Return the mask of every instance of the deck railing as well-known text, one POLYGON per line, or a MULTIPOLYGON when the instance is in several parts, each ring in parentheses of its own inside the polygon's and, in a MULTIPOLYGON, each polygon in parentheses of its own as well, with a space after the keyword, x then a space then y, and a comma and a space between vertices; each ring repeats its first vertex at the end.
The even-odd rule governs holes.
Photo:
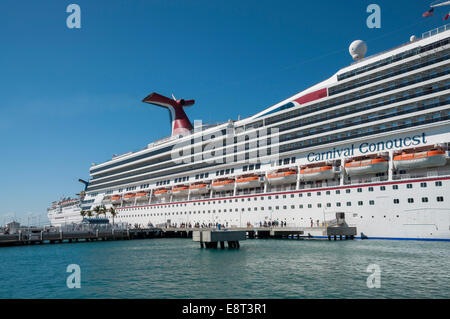
POLYGON ((444 32, 448 30, 450 30, 450 23, 445 25, 431 30, 423 33, 422 35, 422 39, 424 39, 437 34, 440 33, 444 32))

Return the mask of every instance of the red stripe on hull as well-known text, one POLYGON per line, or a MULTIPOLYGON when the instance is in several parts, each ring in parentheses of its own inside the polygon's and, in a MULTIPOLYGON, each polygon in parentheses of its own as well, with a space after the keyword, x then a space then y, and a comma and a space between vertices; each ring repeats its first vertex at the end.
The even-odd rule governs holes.
POLYGON ((316 100, 326 97, 327 97, 327 88, 323 88, 323 89, 318 90, 307 94, 300 97, 293 101, 301 104, 303 104, 316 100))

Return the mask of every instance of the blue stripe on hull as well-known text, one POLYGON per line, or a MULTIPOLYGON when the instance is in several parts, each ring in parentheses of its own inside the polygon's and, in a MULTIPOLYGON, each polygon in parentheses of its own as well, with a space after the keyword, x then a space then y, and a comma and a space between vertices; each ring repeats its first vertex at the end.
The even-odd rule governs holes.
MULTIPOLYGON (((450 239, 438 238, 411 238, 391 237, 368 237, 367 239, 390 240, 407 240, 426 241, 450 241, 450 239)), ((313 236, 313 238, 323 238, 328 239, 328 237, 326 236, 313 236)), ((361 237, 354 236, 356 237, 353 238, 357 239, 361 239, 361 237)))

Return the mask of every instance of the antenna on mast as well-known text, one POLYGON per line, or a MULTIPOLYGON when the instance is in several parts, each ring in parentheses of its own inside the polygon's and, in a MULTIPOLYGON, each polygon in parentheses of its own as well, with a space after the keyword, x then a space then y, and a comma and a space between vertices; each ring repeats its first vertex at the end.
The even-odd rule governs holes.
POLYGON ((439 7, 443 6, 450 5, 450 1, 445 1, 439 0, 441 1, 435 1, 430 4, 431 9, 432 8, 439 7))

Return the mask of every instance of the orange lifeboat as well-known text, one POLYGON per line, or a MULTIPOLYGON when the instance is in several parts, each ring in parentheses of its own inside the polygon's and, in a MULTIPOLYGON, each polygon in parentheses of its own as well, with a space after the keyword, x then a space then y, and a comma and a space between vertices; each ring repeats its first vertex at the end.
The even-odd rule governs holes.
POLYGON ((446 152, 443 150, 431 150, 427 151, 408 153, 404 152, 400 155, 394 156, 393 161, 395 169, 403 169, 422 168, 442 166, 446 165, 446 152))
POLYGON ((260 176, 252 174, 246 174, 248 175, 243 175, 239 177, 236 178, 236 187, 239 188, 249 188, 258 187, 261 185, 262 181, 260 178, 260 176))
POLYGON ((209 190, 209 184, 202 182, 197 182, 199 183, 194 183, 189 186, 189 190, 191 194, 203 194, 208 192, 209 190))
POLYGON ((296 183, 297 177, 297 171, 294 169, 281 169, 269 173, 267 176, 268 182, 273 185, 288 184, 296 183))
POLYGON ((136 193, 128 193, 124 195, 124 201, 129 201, 135 198, 136 197, 136 193))
POLYGON ((216 191, 224 191, 233 190, 235 181, 233 178, 221 178, 212 182, 211 187, 216 191))
POLYGON ((162 188, 160 189, 156 189, 153 194, 154 194, 155 197, 166 197, 170 195, 170 189, 166 188, 162 188))
POLYGON ((140 191, 142 192, 137 192, 135 198, 136 196, 137 200, 143 200, 147 198, 148 194, 148 192, 146 192, 140 191))
POLYGON ((185 185, 177 185, 172 188, 172 194, 175 196, 187 195, 189 191, 189 186, 185 185))
POLYGON ((116 203, 120 202, 121 199, 121 195, 114 195, 111 197, 111 201, 114 203, 116 203))
POLYGON ((305 181, 319 180, 328 179, 333 179, 336 173, 333 169, 333 167, 328 165, 324 165, 326 166, 310 167, 306 167, 300 170, 300 178, 305 181))
POLYGON ((388 160, 383 158, 371 158, 373 159, 354 160, 345 164, 345 169, 347 174, 349 175, 372 174, 386 172, 388 168, 389 164, 388 160))

